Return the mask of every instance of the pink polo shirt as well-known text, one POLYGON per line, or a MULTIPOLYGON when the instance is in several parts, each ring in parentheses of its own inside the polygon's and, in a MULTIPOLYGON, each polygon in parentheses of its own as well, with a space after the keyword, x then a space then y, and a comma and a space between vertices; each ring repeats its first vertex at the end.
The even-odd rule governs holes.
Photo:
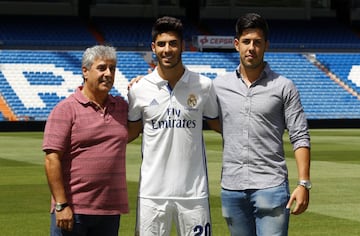
MULTIPOLYGON (((56 150, 65 152, 61 159, 65 186, 68 201, 76 214, 107 215, 122 214, 129 212, 126 180, 125 161, 126 146, 128 134, 127 129, 127 119, 128 105, 126 101, 120 97, 116 97, 109 95, 105 105, 105 112, 104 112, 82 95, 81 91, 82 87, 79 87, 74 94, 60 102, 53 110, 50 114, 47 120, 44 133, 43 150, 56 150)), ((53 211, 54 200, 52 200, 52 209, 53 211)))

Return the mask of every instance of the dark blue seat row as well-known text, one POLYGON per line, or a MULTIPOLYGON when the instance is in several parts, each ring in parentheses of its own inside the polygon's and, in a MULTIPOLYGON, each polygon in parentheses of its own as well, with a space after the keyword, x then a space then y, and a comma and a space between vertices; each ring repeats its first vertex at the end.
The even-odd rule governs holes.
MULTIPOLYGON (((131 50, 135 48, 150 48, 151 38, 151 29, 154 19, 150 18, 110 18, 94 17, 91 24, 83 21, 79 17, 63 16, 52 17, 48 16, 0 16, 0 44, 10 48, 27 46, 38 47, 63 47, 67 48, 74 47, 81 48, 100 43, 106 43, 114 46, 131 50)), ((312 19, 311 21, 299 20, 269 20, 270 32, 270 47, 274 49, 360 49, 360 37, 350 28, 340 24, 334 19, 312 19)), ((208 35, 234 36, 235 32, 234 26, 237 20, 213 19, 204 19, 201 26, 192 24, 185 19, 183 19, 185 27, 184 37, 191 44, 193 36, 208 34, 208 35)), ((190 45, 187 44, 189 50, 190 45)))

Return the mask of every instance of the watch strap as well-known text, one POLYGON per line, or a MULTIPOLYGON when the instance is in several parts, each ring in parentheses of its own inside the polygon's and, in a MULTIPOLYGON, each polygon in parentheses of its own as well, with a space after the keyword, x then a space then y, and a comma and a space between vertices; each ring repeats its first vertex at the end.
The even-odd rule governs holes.
POLYGON ((62 211, 62 210, 68 206, 70 205, 66 202, 64 203, 56 203, 55 206, 55 210, 58 212, 62 211))

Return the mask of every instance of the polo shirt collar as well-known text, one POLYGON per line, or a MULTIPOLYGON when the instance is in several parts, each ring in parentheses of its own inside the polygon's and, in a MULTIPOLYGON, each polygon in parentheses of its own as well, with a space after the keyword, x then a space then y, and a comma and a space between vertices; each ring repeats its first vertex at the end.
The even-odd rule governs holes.
POLYGON ((91 103, 90 102, 89 99, 84 96, 81 91, 83 88, 83 86, 79 86, 76 90, 74 94, 75 99, 80 103, 84 105, 87 104, 91 103))

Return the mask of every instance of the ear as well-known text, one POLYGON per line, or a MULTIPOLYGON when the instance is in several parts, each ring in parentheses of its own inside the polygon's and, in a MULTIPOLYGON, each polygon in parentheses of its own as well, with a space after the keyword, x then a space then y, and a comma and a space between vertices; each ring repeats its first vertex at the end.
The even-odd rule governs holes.
POLYGON ((234 48, 237 50, 235 51, 239 51, 238 46, 239 48, 239 39, 237 38, 235 38, 233 42, 234 46, 234 48))
POLYGON ((88 69, 86 67, 82 67, 82 72, 84 80, 86 81, 88 76, 88 69))
POLYGON ((153 52, 154 54, 155 52, 155 43, 153 41, 151 44, 151 48, 153 52))
POLYGON ((265 51, 267 51, 268 50, 270 45, 270 41, 268 40, 267 39, 265 46, 265 51))
POLYGON ((186 47, 185 46, 185 40, 182 40, 182 52, 184 52, 186 47))

